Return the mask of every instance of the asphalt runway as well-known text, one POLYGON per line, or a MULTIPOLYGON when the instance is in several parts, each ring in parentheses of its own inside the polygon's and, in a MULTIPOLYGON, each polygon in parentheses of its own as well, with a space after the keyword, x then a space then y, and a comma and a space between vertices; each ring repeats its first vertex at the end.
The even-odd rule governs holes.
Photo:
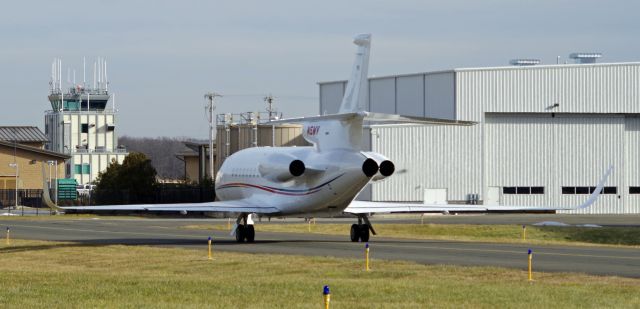
MULTIPOLYGON (((295 233, 277 233, 257 232, 255 244, 237 244, 228 232, 184 229, 185 225, 227 222, 226 221, 206 219, 66 219, 62 217, 50 220, 0 220, 0 226, 11 226, 11 234, 13 238, 26 239, 75 242, 79 245, 108 245, 113 244, 167 246, 175 246, 206 251, 206 240, 209 235, 214 237, 214 251, 221 250, 254 253, 285 254, 362 258, 364 244, 350 242, 347 236, 341 236, 295 233)), ((640 278, 640 248, 630 248, 577 246, 547 246, 519 244, 506 244, 427 240, 402 240, 373 235, 370 241, 372 264, 375 269, 375 259, 404 260, 427 264, 476 265, 516 268, 525 270, 527 266, 527 251, 530 247, 534 253, 534 271, 559 272, 579 272, 598 275, 612 275, 625 277, 640 278)), ((345 222, 345 232, 353 220, 335 220, 339 222, 345 222)))

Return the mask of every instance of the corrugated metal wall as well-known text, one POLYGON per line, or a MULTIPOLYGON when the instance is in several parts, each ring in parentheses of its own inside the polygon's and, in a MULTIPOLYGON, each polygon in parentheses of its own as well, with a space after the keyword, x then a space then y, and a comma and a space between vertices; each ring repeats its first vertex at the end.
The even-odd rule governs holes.
POLYGON ((569 113, 640 113, 640 65, 636 63, 620 63, 616 64, 572 65, 529 67, 511 67, 488 69, 464 69, 456 70, 457 87, 463 87, 463 97, 458 97, 457 103, 462 110, 473 108, 470 104, 481 105, 485 112, 546 112, 569 113), (560 104, 556 108, 551 107, 556 103, 560 104))
POLYGON ((595 206, 574 213, 613 213, 622 211, 624 203, 622 197, 625 193, 624 175, 625 119, 623 115, 602 115, 564 114, 552 117, 548 114, 533 115, 529 114, 488 114, 485 124, 487 135, 487 172, 488 186, 507 187, 524 187, 539 186, 544 187, 545 194, 501 194, 501 205, 536 205, 573 206, 581 203, 588 198, 588 194, 562 194, 561 187, 595 187, 609 165, 616 166, 606 185, 618 187, 618 194, 602 195, 595 206))
POLYGON ((624 195, 624 206, 623 213, 640 213, 640 194, 629 194, 629 186, 640 187, 640 115, 636 115, 634 116, 627 116, 625 119, 625 128, 624 137, 625 141, 624 158, 624 165, 619 167, 618 170, 624 172, 624 179, 625 187, 621 191, 624 195))
POLYGON ((373 127, 371 133, 372 150, 387 156, 396 164, 396 173, 383 181, 374 184, 372 190, 372 201, 422 201, 425 188, 448 188, 448 200, 466 200, 468 194, 481 193, 481 161, 478 153, 480 149, 474 147, 473 139, 476 139, 478 128, 472 127, 418 126, 413 125, 387 125, 373 127))
MULTIPOLYGON (((455 76, 453 71, 425 73, 397 76, 369 78, 369 92, 366 110, 373 112, 451 119, 455 119, 455 89, 454 85, 455 76)), ((339 108, 346 85, 345 81, 319 83, 320 99, 320 106, 319 110, 321 114, 328 114, 337 113, 339 108)))
POLYGON ((319 83, 319 97, 320 101, 319 112, 320 115, 327 114, 333 114, 338 112, 344 93, 346 85, 346 81, 335 81, 337 82, 319 83))
MULTIPOLYGON (((448 200, 466 200, 468 194, 479 193, 484 199, 488 187, 521 186, 545 186, 545 195, 501 195, 501 205, 577 205, 587 196, 562 194, 561 186, 594 186, 610 163, 616 166, 606 186, 616 186, 619 194, 603 195, 595 206, 578 212, 585 213, 640 213, 640 194, 629 194, 629 186, 640 186, 640 63, 462 69, 453 71, 381 77, 370 80, 370 110, 375 111, 434 117, 478 121, 472 128, 454 127, 391 125, 371 127, 371 149, 386 155, 396 163, 398 173, 384 181, 373 185, 371 196, 376 201, 422 201, 424 188, 448 188, 448 200)), ((320 83, 320 112, 337 113, 346 82, 320 83)))
POLYGON ((575 212, 586 213, 640 213, 640 194, 629 194, 629 186, 640 186, 640 115, 632 115, 640 112, 640 64, 610 64, 455 70, 455 113, 458 119, 477 121, 480 123, 466 131, 450 127, 421 127, 397 126, 375 127, 379 135, 372 140, 373 150, 385 153, 396 162, 399 171, 406 167, 407 172, 399 174, 373 187, 373 200, 421 200, 423 188, 447 188, 450 200, 465 199, 468 193, 480 193, 483 199, 489 186, 545 186, 545 195, 501 195, 501 205, 577 205, 585 199, 586 195, 561 194, 561 186, 594 186, 609 164, 615 164, 615 169, 607 185, 617 187, 618 194, 602 195, 595 207, 575 212), (406 145, 415 145, 407 150, 406 145))

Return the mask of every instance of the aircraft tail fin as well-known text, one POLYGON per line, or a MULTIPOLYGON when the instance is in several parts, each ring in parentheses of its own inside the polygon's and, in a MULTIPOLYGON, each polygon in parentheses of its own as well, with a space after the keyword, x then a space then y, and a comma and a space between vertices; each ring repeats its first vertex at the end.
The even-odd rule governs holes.
POLYGON ((371 34, 361 34, 354 37, 354 42, 358 47, 350 78, 347 83, 346 89, 341 104, 338 114, 357 112, 363 110, 367 101, 368 89, 368 81, 367 76, 368 72, 371 38, 371 34))
POLYGON ((320 116, 277 120, 269 122, 269 124, 286 123, 304 123, 303 137, 320 149, 333 149, 340 148, 357 149, 361 148, 363 121, 380 122, 410 123, 425 124, 452 125, 472 125, 474 122, 397 115, 366 112, 365 108, 368 97, 368 81, 367 76, 368 70, 371 39, 371 34, 361 34, 354 37, 354 42, 357 46, 357 51, 351 75, 346 88, 338 113, 320 116))

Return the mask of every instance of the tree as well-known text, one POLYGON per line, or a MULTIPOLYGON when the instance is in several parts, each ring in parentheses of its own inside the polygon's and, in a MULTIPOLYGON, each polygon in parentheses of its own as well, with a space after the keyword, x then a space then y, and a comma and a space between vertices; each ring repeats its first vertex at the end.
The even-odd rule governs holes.
POLYGON ((151 162, 143 153, 135 152, 131 152, 124 160, 122 164, 115 162, 111 163, 105 171, 100 173, 96 181, 95 197, 98 204, 135 203, 144 203, 152 200, 155 193, 155 188, 157 184, 156 177, 157 173, 151 162))

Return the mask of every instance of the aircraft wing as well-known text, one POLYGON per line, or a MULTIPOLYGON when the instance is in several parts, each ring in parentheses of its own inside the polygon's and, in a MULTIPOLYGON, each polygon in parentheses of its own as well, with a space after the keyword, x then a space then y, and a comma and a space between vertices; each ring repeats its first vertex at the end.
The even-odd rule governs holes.
POLYGON ((348 207, 343 211, 346 213, 356 214, 377 213, 404 213, 451 212, 498 212, 502 213, 506 212, 519 213, 582 209, 591 206, 597 199, 601 193, 606 182, 614 166, 610 166, 598 184, 594 191, 582 204, 575 206, 562 206, 556 207, 550 206, 546 207, 536 206, 511 206, 489 205, 466 205, 444 204, 399 203, 387 202, 352 201, 348 207))
POLYGON ((231 213, 245 213, 268 214, 276 214, 281 211, 274 207, 259 207, 247 204, 241 201, 234 201, 218 202, 192 203, 168 204, 143 204, 121 205, 82 206, 62 207, 58 207, 54 209, 65 211, 65 210, 82 211, 157 211, 180 212, 208 212, 231 213))
MULTIPOLYGON (((75 206, 63 207, 59 206, 53 202, 49 194, 49 190, 44 189, 42 199, 45 205, 52 209, 63 212, 67 210, 80 211, 156 211, 179 212, 207 212, 230 213, 239 213, 274 214, 280 213, 279 209, 275 207, 270 207, 258 206, 244 200, 224 201, 219 201, 200 203, 157 204, 140 204, 118 205, 84 206, 75 206)), ((43 162, 42 167, 42 172, 44 176, 45 167, 43 162)), ((43 182, 43 187, 47 189, 47 184, 43 182)), ((43 176, 44 182, 47 178, 43 176)))
POLYGON ((481 205, 474 206, 472 205, 458 205, 436 204, 408 203, 382 202, 358 201, 352 201, 348 207, 343 211, 346 213, 356 214, 377 213, 416 213, 439 212, 486 212, 486 208, 481 205))

